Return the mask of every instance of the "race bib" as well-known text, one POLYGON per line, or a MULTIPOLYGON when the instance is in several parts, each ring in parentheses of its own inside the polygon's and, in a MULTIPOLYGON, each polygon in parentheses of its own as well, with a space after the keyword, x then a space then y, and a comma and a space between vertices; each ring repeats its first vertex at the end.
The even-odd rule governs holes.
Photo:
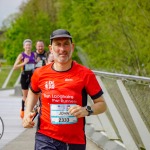
POLYGON ((33 64, 25 64, 25 71, 29 71, 34 70, 35 65, 33 64))
POLYGON ((43 61, 41 60, 36 64, 35 68, 36 66, 37 68, 42 66, 43 61))
POLYGON ((54 124, 73 124, 77 122, 77 118, 74 116, 69 114, 68 110, 70 107, 76 105, 74 104, 52 104, 50 105, 51 109, 51 123, 54 124))

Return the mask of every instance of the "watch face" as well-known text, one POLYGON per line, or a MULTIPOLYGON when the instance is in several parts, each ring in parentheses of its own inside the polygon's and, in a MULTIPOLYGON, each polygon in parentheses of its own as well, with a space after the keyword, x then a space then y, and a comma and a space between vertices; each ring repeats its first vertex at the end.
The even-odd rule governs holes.
POLYGON ((89 106, 87 106, 87 110, 90 111, 91 109, 91 107, 89 106))

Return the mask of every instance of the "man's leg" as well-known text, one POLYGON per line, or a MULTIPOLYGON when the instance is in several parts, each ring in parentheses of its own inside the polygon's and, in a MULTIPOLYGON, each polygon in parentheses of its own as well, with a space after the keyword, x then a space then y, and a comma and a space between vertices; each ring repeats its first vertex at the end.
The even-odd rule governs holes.
POLYGON ((64 143, 60 141, 54 139, 39 133, 36 133, 35 140, 35 150, 67 150, 67 146, 66 143, 64 143))
POLYGON ((68 144, 69 150, 86 150, 86 144, 68 144))

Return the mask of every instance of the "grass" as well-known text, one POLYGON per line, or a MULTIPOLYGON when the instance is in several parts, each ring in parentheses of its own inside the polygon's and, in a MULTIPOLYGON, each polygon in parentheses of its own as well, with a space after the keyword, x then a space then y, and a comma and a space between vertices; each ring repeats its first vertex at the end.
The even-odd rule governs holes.
MULTIPOLYGON (((10 70, 11 70, 12 66, 5 66, 7 67, 2 67, 0 71, 0 89, 1 89, 6 79, 9 74, 10 70)), ((6 87, 7 88, 12 88, 14 85, 20 73, 20 70, 15 70, 12 75, 6 87)))
POLYGON ((15 70, 12 75, 8 83, 7 88, 9 88, 13 87, 20 74, 21 71, 19 70, 15 70))
POLYGON ((1 88, 5 81, 10 71, 10 68, 1 68, 0 73, 0 88, 1 88))

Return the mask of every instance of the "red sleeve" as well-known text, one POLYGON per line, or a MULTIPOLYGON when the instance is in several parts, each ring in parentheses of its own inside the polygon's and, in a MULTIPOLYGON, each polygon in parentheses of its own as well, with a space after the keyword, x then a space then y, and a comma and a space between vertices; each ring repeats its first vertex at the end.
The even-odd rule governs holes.
POLYGON ((89 71, 87 74, 86 81, 86 89, 87 93, 91 96, 92 99, 95 99, 101 96, 103 93, 102 89, 96 78, 95 74, 90 70, 89 71))

